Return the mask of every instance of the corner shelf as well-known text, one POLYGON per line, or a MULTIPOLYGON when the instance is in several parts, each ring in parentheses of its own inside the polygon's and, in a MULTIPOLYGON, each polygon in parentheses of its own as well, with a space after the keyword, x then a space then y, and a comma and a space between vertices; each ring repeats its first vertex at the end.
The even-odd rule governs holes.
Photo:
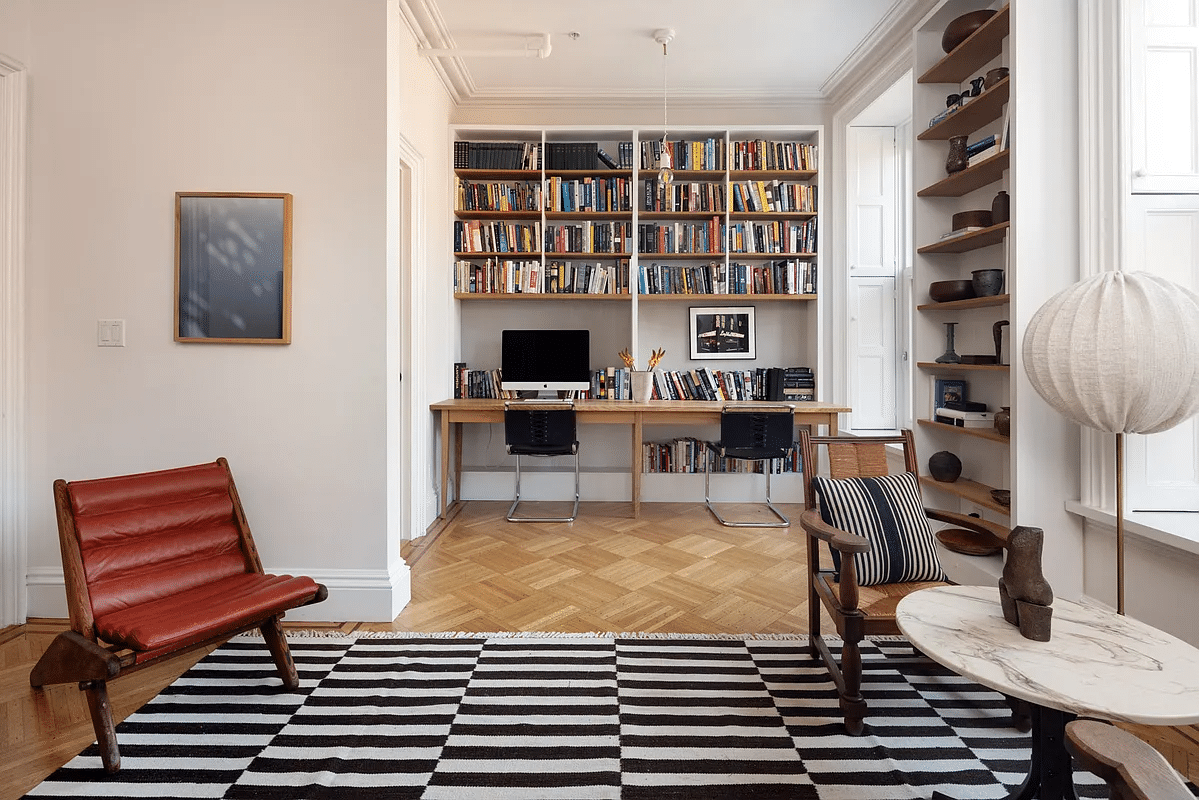
POLYGON ((1001 179, 1004 171, 1008 169, 1010 158, 1010 149, 1006 149, 989 158, 926 187, 917 192, 917 197, 961 197, 977 189, 1001 179))
POLYGON ((923 246, 917 249, 917 253, 924 254, 949 253, 964 253, 1001 243, 1005 237, 1010 226, 1010 221, 1008 221, 923 246))
POLYGON ((917 140, 946 140, 954 136, 970 134, 987 124, 1001 118, 1004 104, 1008 103, 1010 92, 1010 77, 1006 77, 971 100, 966 104, 917 136, 917 140))
POLYGON ((990 493, 994 487, 966 479, 960 478, 952 482, 945 482, 937 481, 929 476, 921 476, 920 481, 922 485, 935 488, 957 496, 977 505, 1006 516, 1010 514, 1010 508, 1000 504, 993 499, 990 493))
POLYGON ((940 430, 962 435, 975 437, 1001 443, 1006 445, 1010 443, 1010 437, 999 434, 992 428, 969 428, 959 427, 927 419, 917 419, 917 423, 932 430, 940 430))
POLYGON ((943 311, 964 310, 1007 305, 1010 301, 1010 294, 1001 294, 991 296, 970 298, 962 300, 926 303, 917 306, 918 311, 943 311))
POLYGON ((1010 365, 1004 364, 947 364, 935 362, 917 362, 917 367, 924 370, 937 371, 985 371, 1010 372, 1010 365))
POLYGON ((1010 3, 1001 9, 956 48, 931 67, 917 79, 917 83, 960 83, 974 72, 978 64, 987 62, 1001 54, 1003 41, 1009 35, 1010 23, 1010 3))

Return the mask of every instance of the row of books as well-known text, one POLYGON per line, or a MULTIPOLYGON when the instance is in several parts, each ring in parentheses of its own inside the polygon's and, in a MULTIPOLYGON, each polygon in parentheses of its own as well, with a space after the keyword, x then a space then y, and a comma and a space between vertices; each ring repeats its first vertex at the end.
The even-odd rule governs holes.
POLYGON ((800 142, 784 142, 760 139, 732 142, 731 165, 732 170, 817 170, 817 146, 800 142))
POLYGON ((601 253, 628 254, 631 248, 632 222, 611 222, 587 221, 579 223, 546 226, 544 248, 547 253, 601 253))
POLYGON ((567 143, 545 143, 545 169, 582 170, 599 168, 601 164, 598 153, 599 149, 597 142, 571 142, 567 143))
POLYGON ((541 144, 536 142, 483 142, 455 141, 454 146, 454 169, 490 169, 535 170, 541 169, 541 144))
POLYGON ((654 177, 645 181, 642 210, 660 212, 712 212, 723 213, 726 207, 724 182, 673 182, 665 185, 654 177))
POLYGON ((817 188, 811 185, 796 183, 787 183, 776 179, 769 181, 753 181, 733 182, 731 186, 734 212, 815 212, 817 207, 817 188))
POLYGON ((569 212, 589 211, 594 212, 631 211, 630 188, 631 180, 624 177, 568 179, 555 176, 547 179, 547 187, 550 211, 569 212))
POLYGON ((542 265, 540 261, 529 261, 489 259, 482 264, 461 260, 456 263, 454 285, 455 293, 482 294, 504 293, 539 294, 597 294, 606 295, 629 294, 629 267, 627 259, 614 264, 563 262, 552 262, 542 265))
POLYGON ((639 291, 643 294, 816 294, 816 263, 798 260, 783 260, 756 265, 717 262, 701 265, 657 264, 641 265, 639 269, 639 291))
POLYGON ((680 474, 696 474, 704 472, 704 459, 708 458, 708 471, 724 473, 761 473, 767 468, 774 474, 802 472, 802 461, 797 443, 788 458, 772 459, 767 462, 727 458, 720 458, 711 447, 706 446, 704 441, 691 437, 680 437, 667 442, 643 442, 642 472, 649 474, 669 473, 680 474))
POLYGON ((541 211, 543 192, 541 183, 528 181, 507 183, 486 183, 466 181, 459 179, 455 202, 455 211, 541 211))
MULTIPOLYGON (((673 170, 723 170, 725 162, 725 142, 723 138, 719 139, 710 137, 704 140, 689 140, 665 141, 665 151, 669 153, 673 170)), ((641 161, 640 165, 642 169, 658 169, 663 150, 663 140, 657 139, 641 142, 641 161)))
POLYGON ((807 220, 796 221, 742 222, 732 223, 729 228, 729 251, 733 253, 815 253, 816 247, 817 221, 815 217, 807 220))
POLYGON ((534 222, 515 222, 466 220, 454 220, 454 248, 456 252, 519 253, 530 253, 539 252, 542 242, 540 223, 534 222))
POLYGON ((645 253, 687 253, 706 254, 722 252, 725 232, 724 226, 718 217, 714 217, 708 222, 645 223, 638 225, 638 251, 645 253))

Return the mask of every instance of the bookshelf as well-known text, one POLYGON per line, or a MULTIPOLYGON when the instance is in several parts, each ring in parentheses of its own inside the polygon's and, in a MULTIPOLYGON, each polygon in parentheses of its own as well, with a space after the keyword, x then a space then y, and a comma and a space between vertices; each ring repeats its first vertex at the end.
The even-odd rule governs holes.
MULTIPOLYGON (((688 371, 703 367, 727 371, 758 367, 810 367, 822 378, 819 195, 821 126, 671 127, 668 138, 674 170, 669 186, 658 180, 658 157, 664 132, 651 128, 465 125, 451 130, 454 166, 452 281, 460 335, 459 361, 482 371, 499 364, 498 332, 506 327, 588 327, 592 332, 592 369, 621 366, 617 353, 627 346, 643 366, 652 349, 664 347, 668 353, 658 369, 688 371), (753 307, 756 321, 757 359, 690 359, 689 316, 691 307, 753 307), (597 293, 590 277, 570 286, 549 283, 554 264, 561 270, 615 273, 597 293), (537 248, 519 252, 485 248, 487 225, 523 242, 535 237, 537 248)), ((464 459, 482 471, 505 469, 506 459, 495 455, 494 442, 466 442, 464 459)), ((628 444, 607 439, 597 472, 628 471, 624 459, 607 456, 628 444)), ((685 434, 715 438, 715 431, 685 434)), ((667 429, 668 441, 683 435, 667 429)))
MULTIPOLYGON (((993 521, 1007 522, 1009 509, 992 498, 991 489, 1011 487, 1011 439, 990 428, 961 428, 931 420, 937 379, 965 380, 968 401, 985 403, 989 412, 1010 405, 1011 326, 995 326, 1011 316, 1011 300, 1019 275, 1007 258, 1013 222, 1001 219, 974 231, 952 236, 952 216, 961 211, 990 210, 998 190, 1007 190, 1011 149, 1002 149, 958 172, 947 174, 948 138, 965 135, 971 144, 993 133, 1000 142, 1010 114, 1011 77, 1007 75, 956 110, 921 130, 919 121, 913 144, 913 182, 916 187, 913 209, 913 227, 917 245, 913 262, 914 348, 917 367, 913 382, 917 448, 924 458, 943 450, 956 454, 964 465, 961 479, 944 484, 925 477, 921 481, 932 502, 968 513, 980 512, 993 521), (928 285, 934 281, 970 279, 973 272, 987 269, 1005 269, 1005 285, 1001 294, 937 303, 928 296, 928 285), (934 360, 947 350, 945 323, 955 323, 954 348, 959 355, 994 356, 994 332, 1000 330, 1002 363, 944 364, 934 360)), ((947 96, 970 88, 970 81, 1008 63, 1010 10, 1000 1, 989 5, 998 12, 952 52, 946 55, 940 45, 942 32, 953 18, 982 6, 973 0, 942 0, 922 21, 916 30, 916 80, 913 99, 914 119, 931 121, 944 114, 947 96)))

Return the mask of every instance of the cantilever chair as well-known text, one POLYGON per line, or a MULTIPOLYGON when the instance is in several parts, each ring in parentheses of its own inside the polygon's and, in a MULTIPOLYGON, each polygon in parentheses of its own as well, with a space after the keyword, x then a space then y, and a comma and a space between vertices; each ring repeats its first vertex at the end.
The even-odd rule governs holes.
POLYGON ((788 457, 793 449, 793 406, 786 404, 770 404, 756 403, 752 406, 727 405, 722 409, 720 441, 706 443, 705 449, 718 457, 752 461, 762 463, 765 476, 765 507, 775 516, 773 521, 728 520, 717 511, 710 497, 710 454, 705 452, 704 462, 705 484, 705 504, 715 519, 723 525, 731 527, 788 527, 791 521, 771 502, 771 466, 767 461, 788 457))
POLYGON ((853 736, 862 733, 868 704, 861 694, 862 672, 860 642, 865 636, 902 635, 894 618, 899 599, 915 590, 943 584, 945 578, 936 555, 930 520, 949 523, 1001 544, 1006 543, 1007 528, 981 519, 924 507, 920 494, 917 462, 911 431, 905 430, 898 436, 870 437, 815 437, 801 429, 800 445, 805 487, 805 509, 799 521, 807 535, 809 644, 813 656, 822 659, 836 685, 847 731, 853 736), (821 634, 821 608, 825 608, 843 642, 839 664, 821 634), (886 445, 901 445, 904 468, 895 475, 888 472, 886 445), (816 474, 822 453, 828 459, 828 477, 816 474), (822 542, 827 544, 833 566, 822 562, 822 542))
POLYGON ((573 522, 577 516, 580 496, 579 489, 579 446, 576 433, 576 416, 573 401, 567 400, 506 401, 504 411, 506 447, 508 454, 516 456, 515 485, 514 498, 505 518, 511 522, 573 522), (523 455, 543 457, 574 455, 574 496, 572 513, 566 517, 517 517, 516 510, 521 501, 521 459, 523 455))

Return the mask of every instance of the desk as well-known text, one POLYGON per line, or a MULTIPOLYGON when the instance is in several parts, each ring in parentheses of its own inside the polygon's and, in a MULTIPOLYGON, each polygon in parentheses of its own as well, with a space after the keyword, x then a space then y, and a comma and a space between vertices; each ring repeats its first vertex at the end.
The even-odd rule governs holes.
MULTIPOLYGON (((653 401, 645 402, 602 400, 576 400, 575 405, 578 424, 625 424, 631 428, 631 456, 632 500, 634 517, 640 514, 642 430, 646 424, 710 425, 719 423, 722 403, 707 401, 653 401)), ((453 483, 456 495, 461 485, 461 425, 465 423, 503 423, 503 399, 451 399, 432 404, 429 408, 440 416, 441 444, 441 480, 439 498, 439 516, 444 516, 448 506, 448 489, 450 477, 451 440, 453 444, 453 483)), ((838 414, 851 412, 850 408, 822 402, 794 402, 794 416, 796 425, 827 426, 828 435, 837 435, 838 414)))
POLYGON ((1151 725, 1181 725, 1199 722, 1199 649, 1136 620, 1103 609, 1055 599, 1050 642, 1036 642, 1025 638, 1003 618, 996 587, 947 586, 913 592, 897 604, 897 623, 911 644, 939 663, 987 687, 1029 702, 1032 713, 1031 765, 1028 778, 1009 798, 1021 800, 1037 797, 1043 800, 1075 799, 1070 758, 1064 746, 1064 726, 1077 714, 1151 725))

